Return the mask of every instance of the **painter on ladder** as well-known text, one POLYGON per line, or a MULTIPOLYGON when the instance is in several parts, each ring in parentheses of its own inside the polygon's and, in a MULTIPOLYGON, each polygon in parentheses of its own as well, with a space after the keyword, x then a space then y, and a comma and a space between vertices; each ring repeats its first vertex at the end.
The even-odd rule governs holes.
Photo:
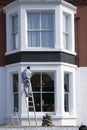
POLYGON ((32 74, 30 69, 30 65, 29 67, 28 65, 22 73, 22 77, 24 86, 24 90, 27 97, 28 96, 30 95, 32 91, 31 84, 31 78, 32 74))

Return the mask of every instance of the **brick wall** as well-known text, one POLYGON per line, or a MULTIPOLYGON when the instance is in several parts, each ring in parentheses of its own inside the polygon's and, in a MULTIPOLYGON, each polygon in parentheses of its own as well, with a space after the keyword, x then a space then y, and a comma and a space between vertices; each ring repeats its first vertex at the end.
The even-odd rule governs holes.
POLYGON ((0 5, 4 5, 12 2, 16 0, 0 0, 0 5))
POLYGON ((75 40, 76 48, 77 56, 77 60, 79 60, 78 63, 79 61, 79 66, 87 66, 87 6, 78 6, 77 11, 76 18, 77 16, 78 22, 78 30, 77 29, 77 23, 75 19, 75 40), (78 32, 78 33, 77 35, 77 30, 78 32))
POLYGON ((6 33, 5 29, 6 31, 5 18, 5 14, 3 12, 3 6, 0 6, 0 66, 4 66, 5 64, 5 54, 6 46, 5 48, 6 40, 6 33))

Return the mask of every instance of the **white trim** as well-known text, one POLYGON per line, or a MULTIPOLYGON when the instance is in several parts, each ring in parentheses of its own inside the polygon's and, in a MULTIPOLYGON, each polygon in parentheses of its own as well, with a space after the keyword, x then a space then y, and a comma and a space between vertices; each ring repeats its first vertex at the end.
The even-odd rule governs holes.
POLYGON ((61 65, 68 66, 73 68, 77 68, 77 65, 69 64, 70 63, 58 62, 19 62, 21 63, 17 63, 6 65, 6 68, 13 66, 16 67, 14 66, 23 65, 32 65, 30 64, 35 65, 39 65, 37 64, 42 65, 55 65, 56 66, 61 65))

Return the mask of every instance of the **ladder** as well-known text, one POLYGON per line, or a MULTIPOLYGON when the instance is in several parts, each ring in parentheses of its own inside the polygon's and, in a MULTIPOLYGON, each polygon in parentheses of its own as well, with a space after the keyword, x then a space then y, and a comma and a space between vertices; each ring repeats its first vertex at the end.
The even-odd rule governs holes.
POLYGON ((17 108, 15 107, 14 106, 13 111, 15 111, 15 113, 10 116, 9 120, 9 124, 12 125, 20 125, 21 121, 17 111, 17 108))
POLYGON ((30 96, 26 97, 26 93, 25 95, 26 105, 27 110, 28 122, 30 126, 30 113, 29 115, 30 111, 34 112, 35 122, 37 127, 37 122, 36 113, 34 99, 33 92, 30 92, 32 93, 28 95, 30 96))

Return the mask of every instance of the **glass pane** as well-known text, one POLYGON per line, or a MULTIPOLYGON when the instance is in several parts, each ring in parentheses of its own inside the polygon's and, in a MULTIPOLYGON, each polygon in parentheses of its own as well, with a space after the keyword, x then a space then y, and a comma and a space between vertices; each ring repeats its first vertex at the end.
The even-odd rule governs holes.
POLYGON ((36 108, 36 111, 54 111, 54 72, 41 72, 37 73, 38 72, 34 73, 33 74, 31 80, 32 87, 34 95, 35 104, 36 108))
POLYGON ((42 105, 43 111, 49 111, 47 112, 54 111, 54 93, 43 93, 42 96, 42 105))
POLYGON ((64 101, 65 112, 69 112, 69 95, 67 94, 65 94, 64 97, 65 100, 64 101))
POLYGON ((18 101, 18 74, 13 74, 13 102, 14 100, 13 104, 14 112, 18 112, 19 107, 18 104, 19 104, 18 101))
POLYGON ((18 33, 14 33, 13 36, 13 49, 17 49, 18 47, 18 33))
POLYGON ((49 72, 47 73, 42 73, 42 91, 45 91, 54 92, 54 73, 53 72, 49 72))
POLYGON ((68 32, 68 17, 65 13, 63 16, 63 28, 64 32, 68 32))
POLYGON ((13 32, 17 32, 18 30, 18 16, 16 15, 14 16, 12 16, 12 30, 13 32))
POLYGON ((41 13, 41 28, 44 29, 53 29, 53 13, 41 13))
POLYGON ((66 73, 64 75, 64 90, 65 92, 69 92, 69 75, 70 74, 66 73))
POLYGON ((28 35, 28 42, 29 40, 28 46, 33 47, 39 47, 40 45, 40 32, 29 32, 28 35))
POLYGON ((39 29, 40 27, 40 21, 39 16, 40 18, 39 13, 28 13, 28 29, 39 29))
POLYGON ((64 33, 63 38, 64 43, 64 47, 65 49, 69 49, 69 34, 64 33))
POLYGON ((40 78, 40 73, 34 73, 31 78, 32 90, 35 91, 39 91, 40 92, 41 85, 40 78))
POLYGON ((54 35, 53 31, 45 31, 41 33, 41 41, 42 47, 48 47, 53 48, 54 46, 54 35))
POLYGON ((36 111, 41 111, 41 94, 39 93, 34 93, 34 98, 36 111))

